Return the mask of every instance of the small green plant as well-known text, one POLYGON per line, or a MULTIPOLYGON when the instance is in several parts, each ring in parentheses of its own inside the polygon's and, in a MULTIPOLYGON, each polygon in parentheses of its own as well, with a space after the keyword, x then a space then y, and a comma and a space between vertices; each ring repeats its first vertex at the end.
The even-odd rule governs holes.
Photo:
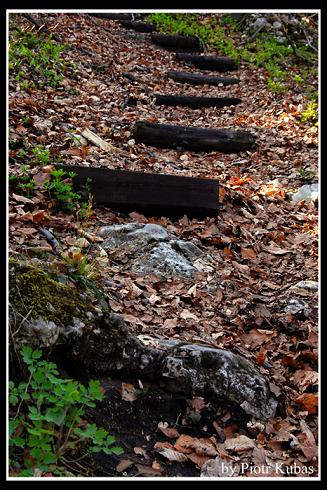
MULTIPOLYGON (((28 172, 30 168, 28 165, 22 165, 20 169, 20 173, 17 175, 9 175, 9 187, 11 192, 15 192, 20 193, 30 198, 34 195, 35 186, 35 182, 32 176, 30 176, 28 172)), ((23 149, 19 151, 24 151, 23 149)))
POLYGON ((270 91, 274 93, 283 93, 287 91, 287 87, 278 82, 275 81, 270 78, 268 78, 267 85, 270 91))
POLYGON ((33 154, 37 163, 43 165, 48 165, 50 161, 51 156, 50 153, 50 149, 43 147, 45 146, 40 145, 33 148, 32 151, 33 154))
POLYGON ((51 179, 44 182, 43 187, 48 193, 50 198, 58 209, 61 209, 66 212, 71 213, 75 211, 79 208, 79 203, 81 196, 73 191, 73 187, 72 180, 77 174, 73 172, 68 172, 68 174, 62 169, 61 169, 51 171, 51 179))
POLYGON ((9 381, 9 463, 11 474, 28 477, 33 476, 36 470, 43 472, 50 472, 60 476, 64 474, 63 470, 59 465, 64 463, 64 457, 67 453, 74 454, 85 450, 84 458, 88 453, 104 452, 109 455, 113 454, 118 455, 123 453, 122 447, 114 446, 115 438, 104 429, 88 423, 82 419, 85 413, 85 407, 95 407, 95 402, 103 400, 104 396, 99 381, 91 380, 87 388, 73 379, 61 379, 56 364, 41 359, 42 351, 38 349, 34 350, 29 346, 24 346, 21 351, 21 355, 29 373, 27 381, 20 382, 17 386, 13 381, 9 381))
POLYGON ((301 120, 302 122, 306 122, 310 121, 311 122, 316 126, 318 126, 318 105, 317 101, 313 100, 308 103, 306 110, 302 112, 301 116, 301 120))
POLYGON ((28 88, 28 84, 33 77, 39 87, 48 86, 56 88, 62 79, 65 71, 74 73, 75 69, 68 66, 62 59, 62 54, 66 48, 66 45, 58 44, 53 40, 51 35, 47 36, 41 33, 35 34, 31 32, 24 32, 16 28, 11 32, 11 36, 9 48, 9 67, 10 73, 16 73, 15 78, 19 82, 23 79, 23 88, 28 88))
POLYGON ((298 172, 301 179, 305 180, 306 181, 311 181, 313 179, 314 175, 314 173, 310 170, 304 169, 306 168, 300 168, 298 172))

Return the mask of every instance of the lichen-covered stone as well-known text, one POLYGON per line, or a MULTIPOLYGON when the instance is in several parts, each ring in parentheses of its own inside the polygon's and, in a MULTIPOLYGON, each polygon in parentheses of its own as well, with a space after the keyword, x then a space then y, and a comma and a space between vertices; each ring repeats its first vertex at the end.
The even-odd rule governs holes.
POLYGON ((193 243, 189 241, 178 240, 170 234, 161 226, 155 224, 127 223, 129 224, 108 226, 101 228, 99 235, 105 239, 101 246, 107 251, 109 251, 112 258, 117 261, 122 260, 125 268, 137 273, 144 274, 154 273, 160 276, 166 277, 175 276, 190 277, 196 272, 209 272, 213 270, 201 249, 193 243))
POLYGON ((194 344, 178 345, 170 350, 162 363, 160 380, 161 386, 168 388, 172 391, 187 393, 197 395, 203 393, 210 393, 227 399, 240 405, 245 412, 256 417, 265 419, 274 415, 277 403, 274 399, 270 398, 270 391, 266 380, 256 368, 247 360, 227 350, 217 349, 194 344))

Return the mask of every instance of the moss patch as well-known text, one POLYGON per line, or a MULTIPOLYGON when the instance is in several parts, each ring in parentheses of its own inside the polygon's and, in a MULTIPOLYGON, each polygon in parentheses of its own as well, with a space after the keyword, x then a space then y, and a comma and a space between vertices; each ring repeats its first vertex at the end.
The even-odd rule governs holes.
POLYGON ((11 260, 9 269, 10 301, 13 309, 25 317, 28 313, 30 318, 37 318, 40 316, 47 321, 52 321, 56 324, 65 326, 69 325, 74 317, 84 320, 89 321, 87 314, 89 312, 94 313, 95 309, 91 303, 90 299, 79 291, 70 286, 64 285, 48 277, 46 272, 38 268, 11 260))

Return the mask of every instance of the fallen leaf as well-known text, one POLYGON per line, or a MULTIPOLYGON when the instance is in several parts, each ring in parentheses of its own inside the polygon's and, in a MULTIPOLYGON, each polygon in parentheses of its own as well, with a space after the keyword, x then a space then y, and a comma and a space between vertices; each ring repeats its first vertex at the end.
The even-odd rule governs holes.
POLYGON ((214 456, 218 454, 215 443, 213 441, 214 438, 197 438, 186 435, 181 435, 175 443, 174 448, 180 452, 187 454, 189 454, 195 451, 196 454, 203 455, 214 456))
POLYGON ((121 395, 122 399, 126 401, 133 402, 138 399, 136 388, 131 384, 126 383, 122 383, 121 386, 121 395))
POLYGON ((198 320, 198 317, 194 314, 189 311, 190 310, 184 309, 180 314, 180 316, 181 318, 186 320, 189 319, 198 320))
POLYGON ((267 350, 263 348, 261 348, 256 358, 256 361, 259 366, 262 366, 264 363, 266 358, 267 350))
POLYGON ((205 402, 203 397, 193 397, 191 403, 191 407, 195 410, 200 411, 207 406, 205 402))
POLYGON ((201 469, 205 462, 212 458, 211 457, 202 455, 199 455, 195 453, 191 453, 186 456, 187 459, 192 461, 194 463, 201 469))
POLYGON ((161 469, 156 469, 149 466, 139 465, 141 464, 135 464, 136 468, 137 466, 138 474, 141 475, 149 476, 156 475, 161 475, 162 471, 161 469))
POLYGON ((149 457, 147 453, 144 448, 138 447, 134 447, 134 452, 135 454, 143 456, 145 459, 149 459, 149 457))
POLYGON ((169 428, 167 423, 161 422, 158 423, 158 428, 166 437, 171 438, 178 438, 180 434, 178 433, 177 429, 173 428, 169 428))
POLYGON ((157 452, 170 461, 179 462, 184 462, 188 460, 188 459, 184 454, 172 449, 165 448, 157 450, 157 452))
POLYGON ((30 235, 38 232, 37 231, 35 228, 21 228, 20 227, 19 232, 24 234, 25 235, 30 235))
POLYGON ((257 347, 262 344, 268 342, 273 336, 277 336, 275 332, 270 330, 256 329, 252 329, 247 333, 240 336, 241 340, 246 344, 251 346, 253 348, 257 347))
POLYGON ((218 288, 215 293, 215 297, 216 305, 219 305, 221 302, 223 298, 223 293, 221 289, 219 288, 218 288))
POLYGON ((294 400, 296 404, 300 405, 302 409, 306 410, 309 414, 315 414, 317 413, 318 405, 318 394, 316 393, 305 393, 299 396, 294 400))
POLYGON ((244 435, 241 435, 234 438, 228 439, 223 443, 223 447, 227 450, 231 451, 240 452, 256 447, 255 441, 251 439, 244 435))
POLYGON ((251 260, 256 259, 256 254, 253 248, 247 248, 241 247, 241 254, 243 259, 246 259, 251 260))
POLYGON ((167 319, 164 321, 163 328, 169 329, 173 329, 176 328, 177 324, 177 318, 173 318, 171 319, 167 319))
POLYGON ((281 255, 289 253, 294 253, 293 250, 285 249, 275 246, 270 246, 263 249, 263 250, 272 254, 277 255, 281 255))
POLYGON ((37 224, 44 220, 45 216, 45 210, 39 210, 32 213, 33 218, 33 222, 37 224))
POLYGON ((135 463, 133 461, 128 459, 123 459, 125 460, 121 460, 119 464, 116 467, 117 472, 122 472, 135 463))
POLYGON ((14 193, 12 193, 12 196, 16 201, 25 203, 29 203, 34 204, 34 202, 30 199, 24 196, 18 195, 14 193))

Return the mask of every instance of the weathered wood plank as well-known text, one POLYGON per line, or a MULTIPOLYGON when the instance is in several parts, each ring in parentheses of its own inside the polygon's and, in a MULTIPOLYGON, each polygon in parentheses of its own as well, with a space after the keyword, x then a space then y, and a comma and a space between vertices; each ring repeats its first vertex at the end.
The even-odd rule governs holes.
POLYGON ((192 85, 217 85, 221 84, 226 85, 235 84, 239 83, 239 79, 234 77, 225 77, 208 75, 200 73, 194 73, 174 71, 168 71, 166 75, 173 80, 179 83, 186 83, 192 85))
POLYGON ((57 168, 64 168, 67 172, 72 171, 78 175, 74 178, 74 186, 76 190, 82 189, 88 177, 92 179, 92 193, 95 203, 109 206, 113 209, 121 211, 139 211, 146 215, 182 216, 186 214, 190 216, 216 216, 218 211, 218 194, 219 184, 217 180, 158 174, 107 169, 103 168, 86 167, 57 164, 57 168))
POLYGON ((151 35, 151 40, 152 42, 161 46, 175 50, 180 50, 187 51, 198 52, 202 51, 202 47, 199 38, 195 36, 170 35, 158 33, 153 32, 151 35))
POLYGON ((172 125, 166 125, 155 123, 150 123, 141 121, 134 124, 133 137, 137 143, 144 143, 159 148, 175 148, 187 149, 193 151, 203 151, 208 152, 215 151, 219 151, 228 153, 242 151, 250 149, 254 143, 254 137, 250 132, 230 129, 214 129, 172 125))
POLYGON ((215 71, 226 71, 237 70, 238 66, 235 61, 228 57, 207 56, 195 55, 184 53, 177 53, 176 57, 179 61, 183 61, 187 63, 190 63, 197 67, 204 69, 215 71))
POLYGON ((157 31, 156 30, 157 28, 156 24, 147 23, 136 21, 138 22, 128 21, 121 21, 121 26, 127 29, 131 29, 134 30, 138 32, 144 32, 144 33, 157 31))
POLYGON ((241 99, 233 97, 201 97, 187 96, 165 95, 155 94, 156 100, 156 105, 176 106, 180 105, 189 107, 195 109, 205 107, 222 107, 226 106, 235 105, 241 103, 241 99))

